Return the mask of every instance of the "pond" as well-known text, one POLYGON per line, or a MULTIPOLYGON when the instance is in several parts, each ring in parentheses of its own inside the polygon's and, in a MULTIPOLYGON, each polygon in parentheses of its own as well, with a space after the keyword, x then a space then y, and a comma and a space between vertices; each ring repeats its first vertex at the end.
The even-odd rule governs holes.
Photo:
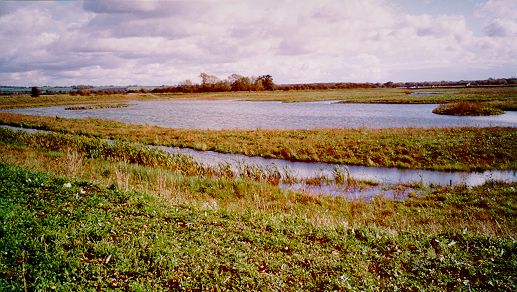
POLYGON ((334 101, 306 102, 294 103, 223 100, 212 101, 208 100, 171 100, 167 101, 141 101, 131 102, 128 108, 109 108, 89 110, 77 110, 71 111, 65 110, 65 106, 60 106, 37 108, 11 109, 6 111, 23 114, 77 118, 91 117, 116 120, 129 123, 154 125, 173 128, 214 129, 303 129, 326 128, 389 128, 412 127, 456 127, 460 126, 489 127, 494 126, 517 127, 517 112, 510 112, 497 116, 473 117, 465 117, 438 115, 431 113, 437 104, 375 104, 341 103, 334 101))

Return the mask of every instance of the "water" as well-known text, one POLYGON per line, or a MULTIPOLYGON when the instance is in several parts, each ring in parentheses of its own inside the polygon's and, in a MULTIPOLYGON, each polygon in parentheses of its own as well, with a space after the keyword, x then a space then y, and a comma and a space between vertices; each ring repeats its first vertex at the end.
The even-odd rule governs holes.
POLYGON ((465 185, 469 187, 481 185, 488 181, 493 180, 508 182, 517 182, 517 171, 509 170, 494 170, 478 172, 440 171, 417 169, 405 169, 382 167, 375 167, 309 162, 298 162, 279 159, 273 159, 257 157, 253 157, 237 154, 226 154, 210 151, 200 151, 186 148, 182 148, 161 146, 152 146, 170 153, 179 153, 188 155, 192 157, 198 162, 205 165, 215 167, 221 164, 228 164, 235 168, 243 164, 259 167, 265 169, 271 169, 276 168, 285 176, 289 175, 298 179, 307 179, 321 177, 332 178, 336 169, 347 171, 351 177, 357 180, 370 181, 387 185, 410 184, 421 184, 425 186, 439 185, 448 186, 465 185))
POLYGON ((430 104, 371 104, 339 103, 332 101, 294 103, 237 101, 227 100, 215 101, 199 100, 175 100, 171 101, 141 101, 131 102, 128 108, 112 108, 89 110, 79 110, 69 111, 63 106, 36 108, 10 109, 6 111, 24 114, 76 118, 84 118, 91 117, 115 120, 136 124, 144 124, 175 128, 206 129, 303 129, 326 128, 356 128, 447 127, 469 126, 480 127, 500 126, 509 127, 517 127, 517 112, 508 112, 502 115, 479 117, 466 117, 439 115, 433 114, 432 110, 438 105, 430 104))
POLYGON ((234 172, 238 174, 239 168, 244 165, 270 170, 278 170, 283 178, 290 177, 303 182, 293 183, 281 183, 280 187, 287 190, 299 191, 312 194, 318 194, 334 196, 343 196, 349 199, 358 199, 367 201, 379 196, 391 199, 400 199, 407 198, 411 192, 416 195, 423 194, 423 190, 415 189, 411 185, 430 187, 435 186, 450 186, 465 185, 469 187, 479 186, 489 181, 517 182, 517 171, 511 170, 493 170, 478 172, 438 171, 418 169, 405 169, 382 167, 375 167, 309 162, 298 162, 276 159, 253 157, 237 154, 226 154, 210 151, 201 151, 185 148, 161 146, 151 146, 173 154, 184 154, 190 156, 203 165, 217 167, 222 164, 230 165, 234 172), (331 183, 316 185, 307 184, 302 181, 314 178, 326 178, 332 180, 337 170, 348 175, 356 180, 378 183, 379 185, 373 185, 365 188, 357 187, 342 186, 331 183), (389 188, 397 185, 405 185, 408 187, 396 188, 389 188))
POLYGON ((438 95, 443 94, 443 92, 438 92, 422 91, 415 91, 417 92, 412 92, 408 95, 413 96, 421 96, 438 95))

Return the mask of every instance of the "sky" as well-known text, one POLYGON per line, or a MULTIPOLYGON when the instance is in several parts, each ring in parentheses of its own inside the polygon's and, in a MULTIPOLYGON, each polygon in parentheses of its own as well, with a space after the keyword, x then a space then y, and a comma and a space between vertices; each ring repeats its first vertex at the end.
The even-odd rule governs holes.
POLYGON ((92 85, 173 85, 188 80, 200 83, 199 73, 205 72, 223 79, 234 73, 247 76, 272 75, 275 83, 426 81, 508 78, 517 76, 517 0, 308 0, 286 1, 279 0, 137 1, 92 0, 88 1, 0 1, 0 84, 25 86, 92 85))

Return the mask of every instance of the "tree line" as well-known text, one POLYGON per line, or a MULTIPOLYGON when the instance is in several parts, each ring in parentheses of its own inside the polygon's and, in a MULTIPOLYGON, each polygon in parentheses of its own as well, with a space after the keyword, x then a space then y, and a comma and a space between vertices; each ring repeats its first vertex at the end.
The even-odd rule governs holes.
POLYGON ((9 86, 0 86, 0 94, 26 94, 29 92, 34 97, 44 94, 58 94, 67 93, 71 95, 79 95, 83 96, 92 94, 99 95, 122 94, 136 92, 169 93, 191 93, 214 92, 244 91, 301 90, 322 90, 345 89, 368 88, 421 88, 444 87, 469 87, 492 86, 517 86, 517 78, 489 78, 485 80, 436 81, 410 82, 361 83, 340 82, 334 83, 279 84, 279 86, 273 82, 273 77, 269 74, 256 77, 250 77, 237 74, 232 74, 225 79, 219 79, 217 76, 208 74, 203 72, 198 76, 202 79, 200 84, 195 84, 190 80, 186 80, 174 86, 162 86, 151 89, 146 89, 132 90, 127 87, 96 87, 88 85, 77 85, 70 87, 66 90, 50 91, 44 87, 23 88, 18 92, 12 90, 3 92, 9 86))
POLYGON ((269 74, 256 77, 249 77, 237 74, 230 75, 227 79, 221 80, 217 76, 208 74, 204 72, 199 75, 201 79, 201 84, 195 84, 190 80, 186 80, 175 86, 164 86, 156 88, 151 91, 154 93, 189 93, 212 92, 244 91, 270 91, 275 90, 275 85, 273 81, 273 77, 269 74))

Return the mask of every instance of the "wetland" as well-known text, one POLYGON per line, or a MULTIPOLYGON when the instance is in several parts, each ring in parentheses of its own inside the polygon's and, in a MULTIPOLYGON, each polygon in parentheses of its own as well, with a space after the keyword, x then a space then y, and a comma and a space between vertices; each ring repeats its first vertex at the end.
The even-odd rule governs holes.
POLYGON ((20 291, 25 285, 34 289, 56 288, 145 289, 259 288, 274 290, 332 290, 350 286, 364 291, 376 287, 414 290, 479 289, 514 290, 517 286, 512 276, 517 270, 515 263, 517 222, 516 209, 517 132, 513 112, 487 117, 442 116, 431 113, 438 104, 452 102, 459 97, 476 102, 495 102, 509 106, 515 99, 514 91, 505 89, 488 94, 486 90, 438 90, 446 93, 414 96, 400 90, 371 91, 287 92, 190 95, 50 96, 37 100, 25 96, 1 100, 0 124, 27 130, 0 129, 0 217, 3 221, 1 261, 22 263, 15 266, 1 266, 0 286, 20 291), (390 103, 406 100, 408 104, 378 104, 379 100, 390 103), (367 117, 354 116, 351 107, 367 117), (283 114, 297 122, 281 121, 283 114), (128 104, 123 108, 112 108, 111 104, 128 104), (257 112, 269 119, 260 123, 257 112), (198 106, 199 115, 187 108, 198 106), (70 106, 77 107, 72 111, 63 109, 70 106))

